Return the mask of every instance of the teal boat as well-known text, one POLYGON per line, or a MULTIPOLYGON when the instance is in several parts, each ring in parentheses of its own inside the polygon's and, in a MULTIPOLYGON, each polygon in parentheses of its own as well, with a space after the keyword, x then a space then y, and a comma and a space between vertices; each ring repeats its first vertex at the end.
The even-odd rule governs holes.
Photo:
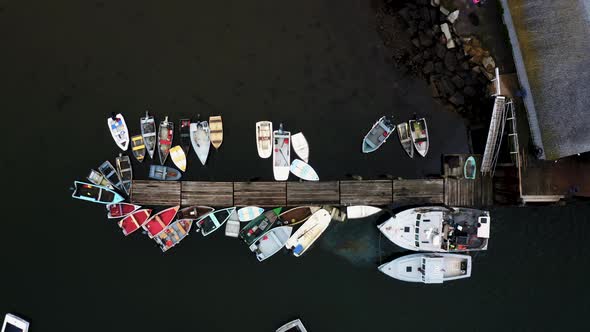
POLYGON ((475 179, 477 171, 475 157, 471 156, 465 161, 464 168, 464 177, 467 179, 471 179, 471 180, 475 179))
POLYGON ((239 237, 245 241, 248 246, 252 245, 258 238, 272 227, 277 220, 282 209, 283 208, 279 207, 272 210, 267 211, 262 214, 248 223, 239 233, 239 237))
POLYGON ((181 172, 172 167, 169 167, 157 165, 151 165, 150 168, 148 177, 156 180, 167 181, 175 181, 181 179, 181 172))
POLYGON ((201 232, 204 237, 210 234, 221 227, 230 217, 234 213, 236 209, 235 207, 218 210, 207 214, 201 218, 196 220, 196 224, 198 228, 201 232))
POLYGON ((123 197, 114 191, 105 187, 78 181, 74 181, 74 191, 72 195, 73 198, 79 199, 91 202, 103 204, 112 204, 121 202, 124 200, 123 197))

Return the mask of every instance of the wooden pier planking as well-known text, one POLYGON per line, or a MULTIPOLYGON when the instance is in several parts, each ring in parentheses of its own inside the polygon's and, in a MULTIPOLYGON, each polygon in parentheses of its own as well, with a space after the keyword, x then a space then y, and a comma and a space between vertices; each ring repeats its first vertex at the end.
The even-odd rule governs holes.
POLYGON ((340 186, 338 181, 327 181, 325 182, 287 182, 287 206, 318 205, 340 205, 340 186))
POLYGON ((476 161, 476 166, 478 171, 474 180, 465 179, 463 170, 465 161, 471 155, 467 154, 457 154, 455 155, 443 155, 443 162, 444 190, 444 204, 451 206, 476 207, 488 206, 493 204, 493 187, 492 178, 488 176, 482 176, 479 170, 480 164, 482 159, 480 155, 473 155, 476 161))
POLYGON ((132 186, 130 197, 130 201, 136 204, 145 205, 168 206, 173 206, 181 204, 180 196, 181 186, 180 182, 174 181, 161 181, 139 180, 134 180, 132 186))
POLYGON ((262 207, 272 207, 287 206, 287 186, 286 182, 234 182, 234 205, 239 206, 243 206, 254 205, 262 207))
POLYGON ((440 179, 402 179, 393 181, 393 203, 397 205, 433 204, 442 204, 444 201, 444 181, 441 177, 440 179))
POLYGON ((233 182, 213 182, 191 181, 183 181, 181 184, 181 202, 182 206, 202 205, 216 207, 224 207, 233 206, 233 195, 234 193, 233 182))
POLYGON ((354 205, 372 205, 379 206, 392 204, 393 196, 393 185, 391 180, 365 180, 363 181, 340 181, 340 204, 345 206, 354 205))

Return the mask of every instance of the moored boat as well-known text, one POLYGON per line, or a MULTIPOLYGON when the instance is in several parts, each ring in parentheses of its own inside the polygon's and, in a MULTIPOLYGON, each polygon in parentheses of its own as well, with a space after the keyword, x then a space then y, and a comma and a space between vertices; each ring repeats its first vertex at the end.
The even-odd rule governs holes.
POLYGON ((134 156, 139 163, 143 162, 146 153, 146 149, 143 136, 141 135, 136 135, 132 137, 131 138, 131 149, 134 156))
POLYGON ((175 181, 181 179, 181 172, 173 168, 159 165, 150 165, 149 175, 148 176, 153 179, 157 180, 168 181, 175 181))
POLYGON ((180 135, 180 146, 187 157, 189 155, 189 151, 191 143, 190 132, 190 126, 191 124, 190 119, 181 119, 180 122, 179 137, 180 135))
POLYGON ((429 145, 429 139, 427 127, 425 117, 417 120, 410 120, 409 123, 410 131, 413 142, 417 152, 423 157, 425 157, 428 151, 429 145))
POLYGON ((323 233, 329 225, 331 220, 331 216, 329 212, 322 208, 313 214, 288 240, 284 246, 288 249, 293 249, 294 256, 299 257, 305 253, 311 246, 323 233))
POLYGON ((464 167, 464 176, 466 179, 470 179, 472 180, 476 178, 477 169, 476 166, 476 161, 474 157, 470 155, 465 162, 464 167))
POLYGON ((103 174, 93 169, 91 169, 89 174, 87 178, 91 183, 96 185, 106 187, 110 189, 114 189, 114 188, 111 184, 106 178, 103 174))
POLYGON ((359 205, 357 206, 348 206, 347 208, 347 212, 346 212, 349 219, 358 219, 368 217, 375 214, 383 210, 381 209, 376 207, 370 206, 359 205))
POLYGON ((383 116, 376 122, 374 124, 371 129, 366 135, 363 140, 362 151, 364 153, 368 153, 373 152, 379 148, 389 137, 393 131, 395 131, 396 127, 393 121, 393 118, 388 116, 383 116))
POLYGON ((300 132, 295 134, 291 136, 291 142, 293 149, 298 157, 306 163, 308 163, 309 157, 309 146, 307 141, 303 133, 300 132))
POLYGON ((117 189, 122 190, 122 181, 118 173, 113 166, 109 161, 106 161, 98 167, 99 172, 108 180, 111 185, 117 189))
POLYGON ((141 208, 141 206, 133 204, 127 203, 116 203, 114 204, 108 204, 106 207, 108 213, 107 215, 108 219, 122 218, 127 216, 128 215, 141 208))
POLYGON ((414 154, 414 148, 413 143, 410 132, 408 122, 404 122, 397 125, 397 130, 400 143, 410 158, 413 158, 414 154))
POLYGON ((124 235, 127 236, 134 232, 143 226, 148 219, 152 211, 151 209, 142 209, 136 211, 120 220, 118 223, 119 226, 122 230, 124 235))
POLYGON ((299 159, 295 159, 291 164, 290 168, 290 172, 302 179, 308 181, 319 181, 319 177, 315 171, 310 165, 299 159))
POLYGON ((261 235, 272 227, 277 220, 282 208, 279 207, 265 212, 248 223, 240 232, 239 237, 245 241, 248 246, 255 242, 261 235))
POLYGON ((214 211, 214 208, 207 206, 201 206, 195 205, 197 206, 190 206, 179 210, 177 214, 177 218, 180 219, 190 219, 195 220, 200 218, 204 216, 209 213, 214 211))
POLYGON ((417 251, 446 252, 458 252, 486 250, 488 245, 490 226, 490 216, 488 211, 467 208, 432 206, 407 209, 400 212, 378 226, 379 230, 393 243, 405 249, 417 251))
POLYGON ((230 217, 234 213, 236 209, 235 207, 228 208, 217 210, 206 215, 197 220, 196 223, 198 229, 202 234, 203 236, 207 236, 213 232, 221 227, 230 217))
POLYGON ((78 199, 96 203, 105 204, 116 203, 124 201, 123 197, 116 192, 108 188, 88 183, 78 181, 74 181, 74 192, 72 193, 72 197, 78 199))
POLYGON ((268 121, 260 121, 256 123, 256 140, 258 153, 260 157, 264 159, 269 158, 272 154, 273 149, 272 136, 273 131, 272 128, 272 122, 268 121))
POLYGON ((149 156, 153 159, 154 154, 157 144, 157 139, 156 126, 155 122, 154 117, 149 115, 147 110, 145 116, 140 118, 141 133, 143 137, 145 146, 149 156))
POLYGON ((290 170, 290 164, 291 136, 290 132, 283 130, 283 126, 281 123, 279 129, 273 132, 273 171, 274 177, 276 181, 284 181, 288 179, 290 170))
POLYGON ((260 261, 262 261, 268 258, 276 253, 283 248, 286 242, 291 235, 292 231, 292 227, 288 226, 282 226, 271 229, 260 236, 254 243, 250 245, 249 249, 256 254, 256 258, 260 261))
POLYGON ((229 237, 237 238, 239 236, 240 228, 240 222, 237 211, 235 210, 234 210, 228 219, 225 224, 225 235, 229 237))
POLYGON ((178 210, 180 206, 178 205, 166 209, 157 213, 148 219, 142 226, 146 230, 148 234, 149 238, 153 238, 165 229, 172 221, 176 215, 178 210))
POLYGON ((307 332, 307 331, 300 319, 296 319, 282 326, 278 329, 277 328, 276 332, 307 332))
POLYGON ((207 121, 199 121, 196 123, 191 123, 190 128, 190 137, 194 150, 203 166, 205 165, 207 160, 210 148, 210 131, 209 126, 207 121))
POLYGON ((167 115, 164 120, 160 124, 159 128, 158 141, 158 152, 161 164, 164 164, 169 154, 173 139, 173 130, 174 126, 173 122, 169 121, 167 115))
POLYGON ((160 247, 163 252, 165 252, 176 245, 187 236, 188 236, 193 222, 193 220, 189 219, 179 219, 168 226, 161 232, 153 238, 160 247))
POLYGON ((121 150, 125 151, 128 149, 129 141, 129 136, 128 129, 126 123, 122 114, 118 113, 119 114, 114 114, 110 117, 107 118, 107 123, 109 127, 112 136, 116 144, 121 150))
POLYGON ((244 222, 250 221, 262 214, 264 211, 264 209, 256 206, 247 206, 242 208, 241 208, 237 211, 238 215, 239 221, 244 222))
POLYGON ((448 281, 467 278, 471 277, 471 256, 467 255, 442 253, 444 254, 424 253, 417 253, 404 256, 393 260, 378 267, 380 271, 391 277, 402 281, 411 282, 421 282, 427 284, 439 284, 448 281))
POLYGON ((279 215, 279 224, 292 226, 297 225, 304 222, 322 207, 316 206, 302 206, 300 207, 296 207, 288 210, 284 212, 279 215))
POLYGON ((131 162, 129 157, 125 155, 119 154, 119 157, 116 158, 116 162, 117 170, 120 176, 122 185, 121 186, 125 193, 129 195, 131 189, 132 183, 132 169, 131 162))
POLYGON ((210 116, 209 118, 210 134, 210 139, 211 143, 215 149, 219 149, 222 143, 223 139, 223 132, 222 117, 220 116, 210 116))
POLYGON ((171 148, 169 153, 174 165, 184 172, 186 171, 186 156, 181 146, 179 145, 178 145, 171 148))

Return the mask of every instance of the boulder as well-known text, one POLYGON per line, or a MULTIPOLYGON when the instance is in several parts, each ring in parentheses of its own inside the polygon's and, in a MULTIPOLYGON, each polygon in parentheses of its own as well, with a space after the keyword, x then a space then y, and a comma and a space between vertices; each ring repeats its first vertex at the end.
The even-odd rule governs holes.
POLYGON ((473 87, 469 86, 465 86, 463 89, 463 91, 464 95, 470 97, 474 97, 476 95, 476 91, 473 87))
POLYGON ((455 10, 447 16, 447 20, 452 24, 458 19, 459 15, 459 10, 455 10))
POLYGON ((431 6, 436 7, 440 6, 440 0, 431 0, 431 6))
POLYGON ((413 38, 411 41, 413 45, 417 48, 420 48, 420 42, 418 38, 413 38))
POLYGON ((456 91, 449 99, 449 103, 450 101, 453 105, 458 106, 464 105, 465 102, 464 97, 461 93, 457 92, 456 91))
POLYGON ((451 79, 453 83, 458 89, 462 89, 465 85, 464 81, 460 76, 456 75, 454 76, 451 79))
POLYGON ((428 47, 432 46, 433 42, 432 38, 427 35, 424 33, 420 32, 418 36, 419 36, 419 40, 421 45, 427 47, 428 47))
POLYGON ((446 50, 445 46, 439 43, 438 42, 435 46, 435 52, 437 57, 441 59, 444 59, 445 54, 447 50, 446 50))
POLYGON ((442 74, 444 70, 444 64, 440 61, 438 61, 434 63, 434 71, 439 74, 442 74))
POLYGON ((453 52, 447 52, 445 55, 444 60, 445 66, 448 70, 453 71, 456 69, 457 65, 457 59, 453 52))
POLYGON ((424 62, 424 59, 422 57, 422 53, 420 53, 416 54, 412 59, 412 62, 417 64, 421 64, 420 65, 424 62))
POLYGON ((423 51, 423 58, 426 60, 431 59, 433 55, 428 49, 423 51))
POLYGON ((422 20, 428 24, 432 24, 431 19, 430 13, 430 9, 427 7, 421 7, 420 13, 421 17, 422 20))
POLYGON ((434 70, 434 63, 431 61, 427 61, 423 67, 423 73, 429 75, 427 74, 431 74, 434 70))
POLYGON ((455 88, 453 84, 449 78, 445 76, 442 76, 440 80, 440 90, 443 95, 447 96, 451 96, 455 92, 455 88))

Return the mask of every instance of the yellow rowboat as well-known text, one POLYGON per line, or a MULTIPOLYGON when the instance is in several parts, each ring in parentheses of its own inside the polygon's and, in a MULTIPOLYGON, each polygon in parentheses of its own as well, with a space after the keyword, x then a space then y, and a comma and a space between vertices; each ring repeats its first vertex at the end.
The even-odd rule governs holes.
POLYGON ((222 143, 223 139, 223 131, 222 120, 221 116, 210 116, 209 118, 210 136, 210 141, 214 148, 218 149, 222 143))
POLYGON ((141 135, 136 135, 131 138, 131 146, 132 152, 134 156, 139 162, 143 162, 146 152, 146 148, 144 142, 143 136, 141 135))
POLYGON ((170 150, 170 156, 174 164, 182 171, 186 171, 186 155, 180 145, 179 145, 172 147, 170 150))

